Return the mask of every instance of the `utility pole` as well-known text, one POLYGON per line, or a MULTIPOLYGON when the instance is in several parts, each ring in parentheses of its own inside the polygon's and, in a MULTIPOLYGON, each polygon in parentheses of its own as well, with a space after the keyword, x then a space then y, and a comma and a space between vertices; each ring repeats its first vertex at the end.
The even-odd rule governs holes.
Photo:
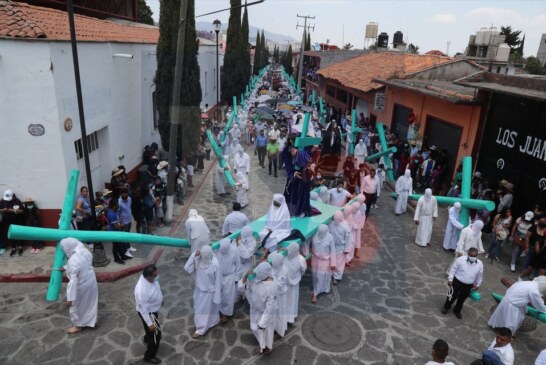
POLYGON ((312 26, 308 26, 307 23, 307 19, 315 19, 315 17, 313 16, 300 16, 298 13, 297 17, 300 18, 304 18, 304 25, 302 26, 298 23, 296 28, 304 27, 302 28, 304 28, 300 50, 299 60, 298 71, 298 75, 297 84, 299 89, 301 89, 301 84, 303 64, 303 57, 304 45, 306 41, 306 38, 307 30, 311 28, 314 32, 314 25, 312 26))
POLYGON ((186 26, 186 21, 188 5, 188 0, 181 0, 180 5, 180 18, 178 30, 177 50, 175 68, 170 118, 169 164, 169 169, 167 185, 167 202, 166 221, 171 222, 173 218, 174 208, 174 198, 176 177, 177 153, 177 146, 181 112, 180 95, 182 80, 186 26))

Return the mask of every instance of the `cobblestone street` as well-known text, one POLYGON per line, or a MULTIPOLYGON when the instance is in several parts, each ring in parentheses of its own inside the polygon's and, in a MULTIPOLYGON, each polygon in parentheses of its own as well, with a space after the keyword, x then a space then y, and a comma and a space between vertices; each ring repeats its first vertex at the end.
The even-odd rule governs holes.
MULTIPOLYGON (((253 355, 257 343, 249 328, 248 308, 243 304, 237 306, 233 320, 210 330, 205 337, 195 340, 190 337, 194 330, 192 303, 193 284, 191 276, 184 272, 179 249, 165 248, 158 264, 165 303, 160 312, 163 334, 158 356, 167 364, 422 364, 431 359, 430 352, 434 340, 441 337, 450 344, 449 360, 457 364, 468 364, 481 355, 495 337, 487 323, 491 309, 495 304, 490 291, 506 292, 499 281, 501 276, 517 277, 509 272, 507 247, 500 263, 491 264, 484 259, 485 277, 481 288, 482 300, 478 303, 468 300, 462 312, 463 319, 459 320, 451 312, 444 316, 440 312, 447 290, 445 272, 453 257, 441 248, 447 212, 446 207, 440 206, 440 218, 436 223, 431 247, 421 248, 413 243, 415 228, 411 211, 397 218, 392 211, 394 203, 385 189, 378 202, 379 207, 370 213, 363 236, 365 244, 361 257, 345 274, 342 280, 329 295, 320 296, 317 304, 311 304, 311 273, 307 271, 300 285, 300 314, 295 324, 289 328, 284 338, 275 341, 273 354, 266 356, 253 355)), ((135 310, 133 291, 138 278, 136 274, 112 283, 99 283, 99 319, 97 327, 71 336, 63 332, 70 322, 62 300, 52 303, 45 301, 46 283, 0 283, 0 364, 77 364, 112 365, 141 363, 144 349, 142 324, 135 310)), ((252 220, 265 214, 273 192, 282 192, 285 180, 284 171, 276 178, 267 174, 269 170, 258 167, 257 158, 251 154, 249 206, 243 210, 252 220)), ((206 218, 214 240, 219 239, 223 219, 230 211, 234 193, 223 200, 215 194, 213 183, 214 166, 190 205, 206 218)), ((519 333, 513 344, 516 354, 516 364, 531 364, 545 345, 546 325, 539 323, 536 331, 519 333)), ((184 224, 179 224, 175 237, 185 237, 184 224)))

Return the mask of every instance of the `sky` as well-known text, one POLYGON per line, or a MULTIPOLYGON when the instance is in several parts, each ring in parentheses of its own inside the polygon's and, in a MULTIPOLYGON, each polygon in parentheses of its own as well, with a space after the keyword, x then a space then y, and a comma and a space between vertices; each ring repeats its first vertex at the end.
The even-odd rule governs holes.
MULTIPOLYGON (((546 32, 546 0, 501 0, 491 1, 469 0, 428 0, 424 1, 404 0, 393 1, 351 0, 265 0, 265 2, 248 8, 250 25, 262 28, 271 32, 290 36, 301 40, 302 28, 295 29, 297 24, 303 25, 303 19, 296 16, 310 15, 316 18, 308 21, 315 27, 311 34, 311 43, 331 41, 328 43, 340 46, 349 43, 360 49, 364 46, 364 33, 367 22, 376 22, 379 26, 379 33, 388 32, 390 44, 395 31, 403 31, 405 43, 418 45, 420 54, 435 49, 451 55, 465 50, 469 37, 482 27, 499 27, 510 25, 513 30, 521 30, 525 37, 524 56, 536 56, 541 35, 546 32)), ((196 0, 196 16, 217 10, 229 8, 230 0, 196 0)), ((197 21, 213 21, 217 18, 224 24, 228 23, 229 11, 198 18, 197 21)), ((155 21, 159 20, 159 8, 160 0, 146 0, 153 12, 155 21)))

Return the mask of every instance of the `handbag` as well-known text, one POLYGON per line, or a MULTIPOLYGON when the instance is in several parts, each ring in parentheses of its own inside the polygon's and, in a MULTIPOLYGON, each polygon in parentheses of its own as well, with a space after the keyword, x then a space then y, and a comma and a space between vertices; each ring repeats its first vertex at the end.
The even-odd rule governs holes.
POLYGON ((508 235, 506 230, 504 228, 497 231, 496 236, 497 240, 504 240, 506 239, 508 235))

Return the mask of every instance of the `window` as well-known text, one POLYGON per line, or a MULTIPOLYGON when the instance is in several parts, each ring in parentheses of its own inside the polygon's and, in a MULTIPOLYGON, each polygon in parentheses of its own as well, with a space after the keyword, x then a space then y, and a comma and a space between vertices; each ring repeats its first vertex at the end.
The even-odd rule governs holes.
MULTIPOLYGON (((87 144, 88 152, 90 153, 97 150, 99 147, 98 139, 98 135, 97 132, 94 132, 87 136, 87 144)), ((82 141, 83 140, 79 139, 78 140, 74 142, 77 160, 79 160, 83 158, 83 146, 82 141)))
POLYGON ((152 94, 152 104, 153 124, 153 130, 157 130, 158 128, 159 120, 159 116, 157 102, 157 95, 156 91, 153 91, 152 94))
POLYGON ((337 89, 336 99, 344 103, 348 102, 347 101, 348 94, 345 90, 339 89, 337 89))
POLYGON ((335 87, 328 85, 327 86, 326 91, 327 95, 332 96, 330 97, 335 97, 335 87))
POLYGON ((497 69, 497 73, 499 73, 500 75, 501 71, 501 66, 498 66, 497 69))
POLYGON ((208 73, 209 72, 205 71, 204 75, 205 83, 204 81, 205 87, 205 91, 204 95, 207 96, 208 94, 208 73))

